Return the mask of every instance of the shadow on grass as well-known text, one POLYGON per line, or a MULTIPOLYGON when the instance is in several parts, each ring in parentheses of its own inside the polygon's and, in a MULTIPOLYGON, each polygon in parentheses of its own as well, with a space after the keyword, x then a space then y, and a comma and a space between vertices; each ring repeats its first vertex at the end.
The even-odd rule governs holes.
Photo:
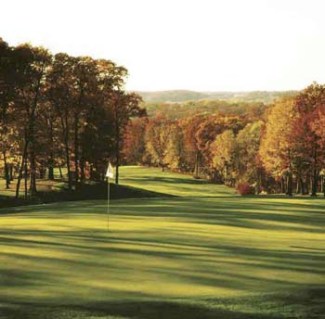
MULTIPOLYGON (((153 232, 151 237, 141 239, 142 234, 132 230, 133 239, 128 232, 113 232, 109 237, 105 231, 97 231, 92 235, 88 230, 92 227, 86 228, 75 227, 68 232, 39 229, 33 230, 9 229, 0 231, 0 242, 9 249, 7 253, 0 253, 4 257, 14 258, 24 265, 32 263, 36 267, 31 269, 13 270, 7 267, 1 270, 0 282, 3 289, 1 296, 5 296, 5 290, 10 288, 44 289, 47 285, 61 288, 71 284, 70 277, 67 271, 72 274, 89 272, 106 273, 108 269, 114 273, 114 278, 123 283, 133 269, 131 265, 120 266, 115 260, 148 260, 175 261, 179 265, 192 265, 188 269, 184 267, 164 267, 164 262, 155 266, 140 268, 144 274, 155 275, 163 285, 163 279, 179 280, 186 283, 195 290, 197 286, 230 288, 235 290, 246 289, 254 292, 260 286, 267 286, 272 291, 279 289, 295 289, 296 293, 272 296, 269 301, 265 300, 265 307, 270 307, 270 314, 264 314, 258 300, 234 300, 224 307, 218 306, 219 301, 209 300, 212 306, 166 301, 141 301, 141 295, 138 301, 88 303, 82 306, 62 305, 58 302, 48 305, 38 301, 36 297, 30 296, 31 303, 20 304, 17 300, 2 299, 0 303, 0 318, 16 319, 43 318, 53 319, 88 318, 172 319, 181 318, 193 319, 197 318, 244 319, 276 319, 280 318, 319 319, 324 312, 324 289, 307 290, 305 285, 290 282, 285 276, 274 276, 274 271, 288 270, 298 272, 303 276, 310 273, 321 274, 325 272, 322 267, 324 255, 319 250, 313 251, 283 249, 269 248, 247 247, 212 241, 200 241, 194 236, 184 236, 180 229, 174 230, 163 229, 162 233, 169 232, 167 237, 158 232, 153 232), (25 255, 25 250, 33 248, 47 252, 46 256, 32 255, 25 255), (255 271, 261 269, 272 270, 273 276, 261 278, 255 271), (48 253, 57 248, 64 254, 62 256, 48 253), (295 309, 295 316, 285 310, 292 305, 295 309), (246 303, 251 305, 248 313, 246 303), (246 268, 245 272, 239 271, 246 268)), ((98 287, 90 291, 104 297, 109 290, 98 287)), ((71 287, 76 290, 85 284, 82 280, 71 287)))
POLYGON ((206 180, 202 179, 196 179, 189 177, 191 176, 181 177, 171 177, 165 176, 167 177, 156 176, 144 177, 146 176, 142 176, 140 177, 128 177, 124 179, 126 180, 136 182, 149 183, 156 182, 154 183, 158 183, 179 184, 202 185, 210 184, 210 182, 206 180))
POLYGON ((187 301, 156 301, 152 300, 144 301, 114 301, 68 305, 63 305, 23 303, 6 303, 0 304, 0 318, 13 319, 66 319, 85 318, 100 319, 104 318, 125 319, 178 319, 182 318, 191 319, 290 319, 294 318, 305 319, 319 319, 324 318, 325 308, 324 300, 325 292, 325 288, 310 288, 295 292, 288 291, 276 294, 244 297, 238 298, 198 300, 194 303, 187 301))
MULTIPOLYGON (((38 192, 33 198, 29 198, 25 200, 21 198, 17 199, 11 196, 0 196, 0 208, 33 205, 58 202, 69 201, 94 200, 101 199, 107 199, 108 193, 107 183, 99 183, 92 185, 83 185, 76 191, 67 191, 69 190, 56 191, 38 192)), ((110 184, 110 199, 144 198, 175 197, 174 195, 142 189, 130 186, 110 184)))
MULTIPOLYGON (((117 206, 119 216, 140 216, 153 218, 160 217, 168 218, 191 223, 213 225, 228 226, 255 229, 293 231, 324 233, 325 219, 324 221, 325 202, 305 202, 300 200, 295 202, 287 201, 270 200, 266 201, 259 199, 248 201, 244 198, 240 197, 210 198, 189 198, 179 197, 175 199, 167 199, 163 201, 148 201, 144 204, 140 202, 119 202, 117 206)), ((114 215, 114 208, 112 212, 114 215)))
MULTIPOLYGON (((154 260, 172 261, 184 265, 191 265, 191 269, 165 268, 159 264, 148 269, 144 268, 142 271, 147 274, 153 274, 161 278, 171 278, 190 283, 194 286, 203 285, 207 287, 221 287, 235 289, 243 289, 247 283, 253 287, 263 286, 286 287, 291 286, 290 279, 281 276, 260 277, 250 270, 264 270, 273 272, 286 271, 293 271, 303 276, 311 273, 325 276, 325 271, 322 266, 324 259, 324 251, 313 251, 302 249, 298 251, 289 249, 282 250, 240 246, 214 242, 214 241, 198 243, 196 238, 186 238, 170 235, 168 239, 158 237, 145 239, 129 238, 122 232, 107 237, 107 232, 97 232, 95 236, 88 232, 74 231, 68 234, 57 231, 33 230, 25 230, 7 231, 1 230, 0 235, 0 241, 15 252, 8 251, 0 254, 4 257, 15 258, 21 262, 32 262, 36 265, 46 265, 50 263, 61 269, 96 269, 97 273, 105 272, 109 269, 114 269, 114 273, 123 276, 125 270, 132 266, 125 264, 126 268, 118 267, 115 261, 115 257, 140 260, 149 257, 154 260), (33 248, 49 252, 59 249, 66 257, 72 253, 73 259, 54 255, 39 256, 33 255, 25 255, 24 251, 33 248), (244 273, 236 273, 232 267, 236 269, 246 269, 244 273)), ((9 269, 3 269, 0 282, 3 287, 24 286, 34 286, 36 278, 46 283, 62 280, 56 272, 43 274, 43 270, 34 269, 26 270, 22 273, 9 269)))
POLYGON ((183 303, 156 301, 133 302, 127 301, 125 302, 106 302, 91 304, 80 306, 53 306, 26 304, 15 304, 8 306, 4 305, 0 306, 0 318, 15 319, 43 319, 45 318, 52 319, 92 318, 113 318, 120 319, 124 318, 135 319, 178 319, 182 318, 191 319, 217 319, 277 319, 284 318, 281 316, 265 315, 220 309, 216 308, 212 309, 202 306, 183 303))

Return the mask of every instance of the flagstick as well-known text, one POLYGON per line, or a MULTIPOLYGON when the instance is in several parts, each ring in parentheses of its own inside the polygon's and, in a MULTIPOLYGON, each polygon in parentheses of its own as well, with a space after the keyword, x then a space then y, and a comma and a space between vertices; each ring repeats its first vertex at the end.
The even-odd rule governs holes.
POLYGON ((107 183, 107 216, 107 222, 108 232, 109 230, 109 213, 110 195, 110 186, 109 179, 114 177, 113 170, 113 168, 110 162, 108 162, 108 165, 106 173, 107 183))
POLYGON ((109 232, 109 212, 110 196, 110 188, 109 177, 107 177, 107 197, 108 195, 107 202, 107 228, 109 232))

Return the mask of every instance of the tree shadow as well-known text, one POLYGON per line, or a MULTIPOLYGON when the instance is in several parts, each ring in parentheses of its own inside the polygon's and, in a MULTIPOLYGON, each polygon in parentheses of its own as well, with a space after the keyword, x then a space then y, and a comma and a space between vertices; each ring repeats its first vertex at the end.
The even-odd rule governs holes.
MULTIPOLYGON (((17 216, 17 224, 20 217, 28 219, 41 218, 55 224, 63 218, 67 221, 76 219, 76 225, 72 224, 66 229, 61 230, 36 228, 28 229, 29 223, 19 225, 0 229, 0 243, 7 251, 0 254, 6 260, 12 260, 13 264, 2 262, 0 268, 1 297, 5 296, 5 290, 13 288, 31 290, 50 286, 76 290, 81 287, 90 293, 106 296, 110 288, 93 288, 85 282, 72 282, 68 275, 80 274, 80 278, 90 280, 95 275, 113 271, 116 280, 123 284, 134 269, 129 260, 143 260, 136 269, 147 278, 159 278, 164 285, 164 280, 185 283, 191 290, 201 286, 209 288, 217 287, 234 290, 258 291, 259 286, 282 290, 303 291, 307 286, 292 281, 287 276, 288 272, 298 273, 301 277, 311 275, 325 276, 323 265, 325 248, 311 246, 324 234, 324 204, 317 202, 268 200, 237 198, 212 199, 180 197, 114 201, 111 206, 112 217, 121 220, 159 221, 148 230, 126 228, 107 232, 104 227, 94 230, 91 223, 78 224, 77 218, 93 219, 105 217, 107 201, 72 202, 13 209, 13 211, 25 214, 17 216), (306 235, 307 241, 291 241, 292 246, 261 247, 248 237, 237 238, 235 230, 266 230, 292 232, 301 232, 301 237, 306 235), (209 226, 228 226, 227 231, 234 231, 234 240, 223 241, 211 236, 211 231, 218 231, 220 227, 213 228, 209 226), (24 268, 24 264, 35 265, 33 269, 24 268), (149 268, 145 264, 149 259, 154 265, 149 268), (35 248, 34 254, 29 255, 25 252, 35 248), (19 270, 11 269, 12 265, 20 266, 19 270), (164 225, 166 221, 172 223, 172 227, 164 225), (271 275, 267 276, 259 275, 265 271, 271 275), (309 235, 315 232, 315 238, 309 235), (118 264, 121 259, 125 264, 118 264), (46 254, 37 255, 41 251, 46 254)), ((34 303, 24 305, 17 302, 16 306, 0 306, 4 318, 62 318, 79 318, 95 316, 114 316, 120 318, 226 318, 263 318, 286 318, 251 312, 221 308, 217 305, 211 308, 162 300, 88 303, 82 306, 57 306, 61 301, 47 306, 37 301, 38 297, 27 295, 34 303)), ((324 300, 324 290, 320 290, 309 297, 308 293, 299 299, 272 297, 278 304, 301 303, 304 310, 311 307, 302 300, 308 300, 316 310, 298 318, 315 318, 324 300)), ((159 290, 157 282, 157 297, 153 294, 146 297, 159 299, 159 290)), ((7 302, 11 304, 16 301, 8 297, 7 302)))
POLYGON ((178 319, 182 318, 191 319, 249 319, 279 319, 284 317, 264 314, 247 313, 215 308, 208 308, 203 306, 186 303, 163 301, 144 301, 140 302, 126 301, 115 302, 105 302, 89 304, 85 304, 81 306, 73 305, 66 305, 58 306, 39 304, 15 304, 0 306, 0 315, 7 319, 52 319, 92 318, 114 318, 123 319, 127 318, 132 319, 178 319))

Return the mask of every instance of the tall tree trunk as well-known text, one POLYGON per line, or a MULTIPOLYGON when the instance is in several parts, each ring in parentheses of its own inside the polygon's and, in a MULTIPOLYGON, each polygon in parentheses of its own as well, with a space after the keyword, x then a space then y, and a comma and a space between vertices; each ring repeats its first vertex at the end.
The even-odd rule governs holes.
POLYGON ((79 119, 78 114, 79 113, 75 112, 74 117, 74 149, 75 157, 74 155, 75 173, 75 189, 79 188, 78 187, 79 177, 79 137, 78 133, 79 127, 79 119))
POLYGON ((80 161, 80 179, 81 183, 84 183, 86 178, 85 173, 85 160, 83 156, 83 152, 81 150, 80 161))
POLYGON ((199 151, 196 151, 195 159, 194 174, 194 178, 199 178, 199 151))
POLYGON ((305 190, 303 178, 301 176, 299 179, 300 188, 300 192, 302 196, 303 195, 305 194, 305 190))
POLYGON ((25 200, 27 199, 28 195, 28 189, 27 184, 28 172, 27 161, 27 157, 26 155, 24 162, 24 194, 25 200))
MULTIPOLYGON (((68 188, 70 192, 72 189, 72 181, 71 170, 70 159, 69 140, 69 128, 68 115, 66 110, 63 117, 62 113, 60 116, 62 129, 63 133, 64 144, 66 163, 67 167, 68 183, 68 188)), ((61 171, 61 179, 62 177, 62 169, 61 171)))
MULTIPOLYGON (((261 169, 257 168, 256 173, 256 178, 255 193, 257 196, 260 192, 261 186, 261 177, 260 170, 261 169)), ((235 185, 235 182, 234 183, 235 185)))
POLYGON ((25 168, 25 161, 27 157, 27 152, 29 141, 25 135, 25 143, 23 152, 22 157, 21 164, 19 168, 19 172, 17 181, 16 190, 16 199, 20 198, 19 197, 20 186, 23 173, 23 172, 25 168))
POLYGON ((10 181, 11 183, 9 168, 9 164, 7 162, 6 150, 3 151, 4 164, 4 168, 6 185, 6 189, 9 189, 10 187, 10 181))
POLYGON ((116 139, 115 144, 116 162, 115 181, 116 184, 120 183, 119 182, 119 175, 120 157, 120 131, 118 113, 116 110, 115 128, 115 137, 116 139))
POLYGON ((310 178, 309 174, 308 174, 305 179, 304 186, 305 184, 305 193, 306 195, 309 194, 309 182, 310 178))
POLYGON ((312 177, 311 182, 312 180, 311 187, 311 196, 317 196, 317 186, 318 182, 317 165, 317 147, 315 143, 313 151, 313 164, 312 177))
POLYGON ((79 160, 80 162, 79 155, 79 117, 81 110, 84 93, 84 86, 83 88, 84 83, 80 85, 80 89, 77 107, 74 112, 74 149, 75 155, 74 159, 75 169, 75 190, 76 188, 77 190, 80 177, 79 172, 79 160))
POLYGON ((317 187, 318 183, 317 170, 314 170, 313 173, 313 177, 311 179, 311 196, 317 196, 317 187))
POLYGON ((93 164, 90 164, 90 180, 94 180, 94 168, 93 164))
POLYGON ((41 86, 41 81, 43 77, 44 67, 43 65, 42 73, 39 76, 35 90, 35 94, 31 105, 30 114, 28 111, 28 124, 29 122, 28 131, 28 136, 30 143, 30 178, 30 192, 31 196, 35 195, 37 191, 36 186, 36 164, 35 145, 36 147, 35 132, 36 110, 38 104, 41 86))
POLYGON ((71 173, 70 158, 68 142, 66 140, 65 144, 65 148, 66 162, 67 167, 68 181, 68 188, 71 192, 72 188, 72 178, 71 173))
POLYGON ((54 159, 53 152, 50 152, 48 164, 48 179, 50 180, 54 180, 54 159))
POLYGON ((63 176, 61 164, 59 167, 59 171, 60 179, 63 179, 63 176))
POLYGON ((119 143, 120 145, 119 140, 119 134, 117 135, 118 137, 116 143, 116 164, 115 179, 115 183, 118 184, 119 182, 119 174, 120 158, 120 152, 119 143))
POLYGON ((286 192, 285 182, 284 177, 281 177, 280 181, 281 193, 285 194, 286 192))
POLYGON ((30 195, 33 196, 35 195, 37 191, 36 186, 36 161, 34 149, 34 144, 32 141, 31 145, 30 154, 30 187, 29 192, 30 190, 30 195))
POLYGON ((286 179, 287 179, 286 182, 286 189, 287 189, 286 193, 288 196, 292 196, 293 184, 292 174, 290 173, 289 173, 286 179))
POLYGON ((48 165, 48 179, 50 180, 54 180, 54 156, 53 147, 54 143, 53 130, 53 118, 50 116, 48 123, 49 129, 50 150, 49 154, 48 165))
POLYGON ((301 190, 301 186, 300 179, 299 177, 296 177, 296 194, 300 194, 301 190))
POLYGON ((13 164, 10 164, 9 169, 10 182, 11 181, 15 180, 14 179, 13 172, 13 168, 14 168, 13 164))

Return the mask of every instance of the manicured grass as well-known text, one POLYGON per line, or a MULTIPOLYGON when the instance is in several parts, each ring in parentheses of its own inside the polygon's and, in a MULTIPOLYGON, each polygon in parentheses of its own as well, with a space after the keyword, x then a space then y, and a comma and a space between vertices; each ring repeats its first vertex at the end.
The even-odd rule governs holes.
POLYGON ((324 313, 325 255, 324 226, 325 200, 304 198, 240 197, 228 188, 193 179, 184 175, 170 173, 148 168, 126 167, 121 170, 121 183, 179 197, 140 198, 111 201, 109 221, 106 201, 93 201, 73 202, 5 209, 0 210, 0 318, 223 318, 323 318, 324 313))
POLYGON ((208 181, 201 179, 194 179, 187 175, 169 172, 164 172, 159 168, 149 168, 136 166, 121 167, 121 184, 135 187, 166 194, 187 197, 215 197, 234 196, 235 194, 234 189, 220 185, 209 183, 208 181))

